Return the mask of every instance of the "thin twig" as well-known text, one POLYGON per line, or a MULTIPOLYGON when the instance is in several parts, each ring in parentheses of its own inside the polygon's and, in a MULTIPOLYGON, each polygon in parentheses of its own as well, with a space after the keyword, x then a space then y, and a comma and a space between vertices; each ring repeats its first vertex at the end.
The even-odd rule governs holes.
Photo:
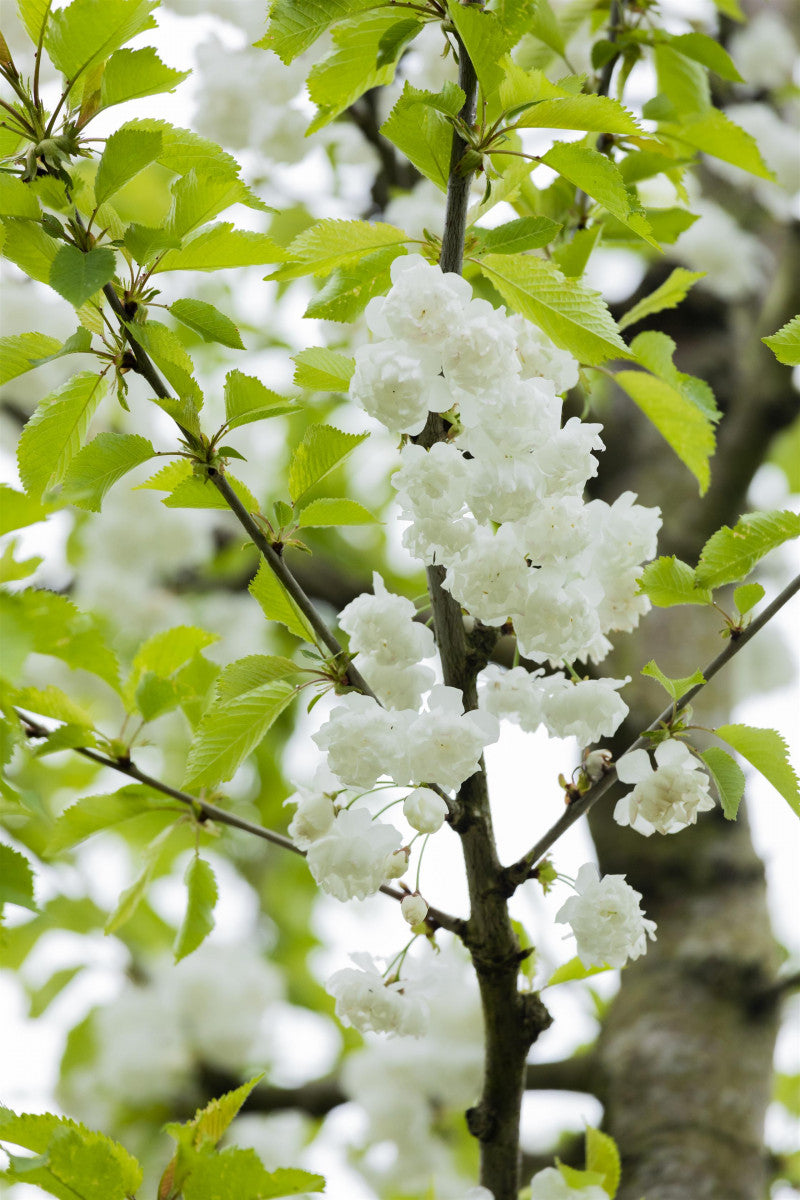
MULTIPOLYGON (((746 628, 731 638, 725 648, 703 670, 703 682, 694 686, 675 703, 667 707, 627 749, 625 753, 649 746, 647 734, 670 724, 674 719, 730 660, 753 638, 800 589, 800 574, 792 580, 760 615, 746 628)), ((569 804, 560 818, 525 855, 507 868, 505 874, 511 893, 529 877, 536 864, 566 830, 589 811, 617 780, 616 768, 612 766, 603 777, 594 784, 577 800, 569 804)))

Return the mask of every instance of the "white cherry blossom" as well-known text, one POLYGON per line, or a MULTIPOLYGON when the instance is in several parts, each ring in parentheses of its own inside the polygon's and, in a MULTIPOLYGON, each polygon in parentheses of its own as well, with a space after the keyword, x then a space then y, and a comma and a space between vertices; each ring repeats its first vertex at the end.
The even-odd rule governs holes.
POLYGON ((307 851, 307 863, 316 882, 327 892, 339 900, 362 899, 378 891, 385 880, 390 866, 389 859, 399 847, 402 840, 400 833, 392 826, 372 818, 363 807, 340 811, 327 832, 311 844, 307 851))
POLYGON ((363 345, 356 351, 354 372, 350 386, 350 394, 368 413, 379 421, 393 434, 419 434, 424 427, 429 410, 439 412, 445 411, 452 406, 453 400, 445 380, 437 373, 429 352, 410 343, 391 340, 363 345))
POLYGON ((446 803, 441 796, 429 788, 422 787, 414 789, 403 801, 403 812, 406 819, 412 827, 419 832, 426 834, 437 832, 442 826, 448 811, 446 803))
POLYGON ((588 746, 614 734, 629 711, 627 705, 618 694, 618 690, 631 680, 629 676, 624 679, 600 678, 573 682, 557 671, 547 679, 547 693, 543 705, 542 720, 549 734, 557 738, 576 737, 581 746, 588 746))
POLYGON ((422 1037, 427 1030, 429 1015, 427 1004, 417 988, 401 981, 387 982, 369 954, 359 953, 350 956, 357 966, 336 971, 327 982, 326 989, 334 998, 336 1015, 344 1025, 351 1026, 363 1033, 372 1031, 392 1035, 422 1037))
POLYGON ((413 894, 406 895, 401 902, 401 910, 403 917, 409 925, 413 927, 424 921, 428 912, 428 904, 418 892, 413 894))
POLYGON ((635 783, 634 791, 621 798, 614 809, 614 818, 620 825, 629 826, 646 836, 656 832, 663 834, 675 833, 696 822, 697 813, 714 809, 715 803, 709 793, 709 778, 685 744, 675 739, 668 739, 657 746, 655 752, 656 768, 652 767, 648 753, 643 749, 631 751, 620 758, 617 764, 617 774, 622 783, 635 783))
POLYGON ((485 712, 464 712, 463 697, 459 689, 437 684, 431 691, 428 701, 428 711, 419 715, 409 728, 407 755, 411 777, 416 782, 433 782, 444 788, 456 789, 468 778, 478 770, 480 757, 485 746, 497 740, 499 728, 496 718, 485 712))
POLYGON ((416 610, 413 602, 405 597, 388 592, 380 575, 376 571, 373 575, 373 594, 363 593, 350 602, 339 614, 339 623, 342 629, 350 635, 351 649, 365 653, 376 664, 384 666, 409 666, 434 655, 435 647, 433 634, 425 625, 415 620, 416 610))
POLYGON ((644 916, 639 904, 642 896, 630 886, 622 875, 608 875, 600 878, 597 867, 592 864, 584 864, 579 870, 575 885, 576 895, 569 898, 556 915, 556 922, 569 924, 576 938, 578 955, 585 968, 605 965, 618 968, 624 966, 628 959, 635 960, 646 952, 648 935, 654 941, 656 924, 644 916))

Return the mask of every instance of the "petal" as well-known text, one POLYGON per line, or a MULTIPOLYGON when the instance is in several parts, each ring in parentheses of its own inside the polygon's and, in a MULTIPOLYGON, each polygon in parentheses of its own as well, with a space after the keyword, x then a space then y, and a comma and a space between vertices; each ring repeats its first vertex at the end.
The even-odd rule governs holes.
POLYGON ((638 783, 648 778, 653 772, 648 753, 642 749, 638 749, 623 755, 616 764, 618 778, 624 783, 638 783))
POLYGON ((682 742, 675 739, 669 739, 658 745, 655 751, 655 758, 659 767, 670 766, 681 767, 685 769, 694 769, 695 763, 687 746, 682 742))
POLYGON ((576 877, 575 886, 575 890, 580 894, 584 892, 593 885, 598 883, 600 878, 600 874, 596 864, 588 863, 581 866, 576 877))

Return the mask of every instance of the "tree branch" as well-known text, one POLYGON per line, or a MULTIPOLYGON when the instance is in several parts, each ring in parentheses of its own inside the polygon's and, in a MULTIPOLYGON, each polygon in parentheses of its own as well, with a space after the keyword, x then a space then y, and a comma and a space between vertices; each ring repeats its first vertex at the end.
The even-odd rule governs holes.
MULTIPOLYGON (((670 723, 732 658, 753 638, 800 589, 800 575, 797 575, 756 619, 737 636, 730 639, 724 650, 713 659, 703 671, 704 682, 693 687, 676 703, 667 707, 627 749, 625 753, 649 746, 649 740, 645 735, 670 723)), ((612 767, 578 799, 569 805, 562 816, 524 856, 506 869, 505 876, 512 891, 528 878, 537 862, 568 828, 589 811, 617 780, 616 768, 612 767)))
POLYGON ((602 1098, 602 1081, 598 1074, 598 1062, 595 1056, 590 1053, 579 1053, 567 1059, 540 1063, 528 1063, 525 1074, 525 1090, 555 1090, 587 1093, 602 1098))

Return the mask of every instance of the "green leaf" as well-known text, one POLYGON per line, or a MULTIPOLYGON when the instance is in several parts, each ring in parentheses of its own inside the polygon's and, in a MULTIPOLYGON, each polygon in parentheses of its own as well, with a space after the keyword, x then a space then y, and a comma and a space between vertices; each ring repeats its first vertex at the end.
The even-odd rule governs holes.
POLYGON ((404 246, 396 246, 379 250, 351 265, 334 270, 324 286, 308 304, 304 317, 322 319, 346 323, 352 321, 361 313, 372 298, 386 293, 390 286, 390 267, 395 258, 406 253, 404 246))
POLYGON ((612 969, 605 965, 601 966, 584 967, 577 955, 557 969, 544 986, 549 987, 563 983, 586 979, 594 975, 605 972, 612 969))
POLYGON ((683 55, 704 65, 722 78, 732 82, 743 83, 743 79, 730 56, 719 42, 702 33, 694 32, 671 37, 668 44, 683 55))
POLYGON ((187 908, 173 947, 174 958, 177 963, 198 948, 213 929, 215 924, 213 912, 218 898, 218 891, 213 868, 196 854, 189 862, 184 878, 187 889, 187 908))
POLYGON ((260 743, 273 723, 294 698, 295 690, 292 686, 279 682, 271 682, 224 703, 214 702, 204 715, 196 731, 189 751, 186 772, 183 786, 189 789, 212 785, 231 778, 245 759, 260 743))
POLYGON ((258 1082, 263 1078, 263 1074, 259 1074, 237 1088, 216 1099, 211 1100, 207 1106, 197 1111, 191 1120, 182 1124, 170 1123, 165 1127, 165 1131, 182 1146, 191 1146, 196 1148, 215 1147, 239 1112, 242 1106, 258 1082))
POLYGON ((514 119, 513 126, 524 128, 542 128, 573 129, 622 135, 633 135, 642 134, 643 130, 629 111, 617 101, 610 98, 596 95, 582 94, 537 101, 514 119))
POLYGON ((151 636, 140 646, 133 661, 133 676, 138 677, 146 672, 150 672, 166 680, 195 655, 210 645, 219 640, 219 635, 197 627, 189 626, 176 626, 151 636))
POLYGON ((473 228, 470 232, 478 238, 477 254, 491 253, 510 254, 543 247, 551 242, 563 227, 545 216, 519 218, 488 230, 473 228))
POLYGON ((105 432, 100 434, 84 447, 72 460, 64 480, 63 498, 78 507, 91 511, 100 512, 103 498, 110 487, 136 466, 154 456, 155 452, 149 440, 138 435, 105 432))
POLYGON ((257 378, 245 374, 237 370, 232 370, 226 376, 224 391, 226 424, 230 430, 258 420, 291 412, 297 411, 296 405, 263 385, 257 378))
POLYGON ((37 499, 63 479, 72 460, 82 447, 93 415, 106 390, 106 382, 103 377, 89 373, 80 373, 42 401, 23 430, 18 446, 18 464, 21 478, 27 492, 37 499))
POLYGON ((768 552, 787 541, 800 535, 800 513, 774 511, 744 514, 733 528, 724 526, 710 537, 701 551, 696 572, 698 583, 705 587, 714 587, 743 579, 768 552))
POLYGON ((41 217, 41 210, 35 194, 30 186, 18 178, 9 174, 0 173, 0 216, 7 217, 37 220, 41 217))
POLYGON ((319 482, 355 448, 367 438, 368 434, 354 434, 343 432, 332 426, 321 424, 315 424, 308 427, 302 440, 293 453, 289 469, 289 493, 294 506, 315 484, 319 482))
POLYGON ((542 329, 559 346, 569 351, 581 362, 596 366, 613 357, 631 357, 600 294, 565 276, 547 261, 531 255, 487 255, 479 265, 512 310, 520 313, 542 329))
POLYGON ((5 1108, 0 1108, 0 1140, 21 1146, 43 1157, 37 1160, 14 1158, 11 1177, 32 1184, 39 1184, 62 1200, 125 1200, 135 1192, 142 1180, 142 1171, 137 1161, 119 1144, 102 1134, 90 1131, 84 1126, 50 1113, 18 1115, 5 1108))
POLYGON ((0 912, 4 904, 11 903, 35 911, 37 907, 34 897, 33 874, 29 860, 24 855, 0 842, 0 912))
POLYGON ((216 342, 235 349, 244 349, 239 330, 231 319, 207 302, 194 299, 181 299, 167 306, 170 312, 185 325, 199 333, 206 342, 216 342))
POLYGON ((108 246, 96 247, 85 253, 72 245, 62 245, 58 250, 51 264, 48 283, 75 307, 79 308, 113 278, 116 267, 116 258, 113 250, 108 246))
POLYGON ((34 45, 38 44, 39 39, 47 21, 53 0, 17 0, 17 6, 20 17, 30 38, 34 45))
POLYGON ((285 250, 266 234, 236 229, 228 222, 220 222, 207 229, 203 229, 181 245, 180 249, 169 249, 154 267, 154 274, 168 271, 185 270, 211 271, 253 265, 261 265, 283 261, 286 256, 285 250))
POLYGON ((125 231, 124 240, 125 248, 140 265, 150 264, 162 253, 176 250, 180 245, 180 238, 163 228, 153 228, 137 223, 131 223, 125 231))
POLYGON ((695 283, 705 276, 705 272, 694 272, 678 267, 673 270, 665 281, 651 293, 631 307, 619 321, 619 328, 624 329, 648 316, 667 309, 675 308, 686 296, 695 283))
POLYGON ((176 86, 190 75, 190 71, 179 71, 165 65, 151 46, 135 50, 121 49, 111 55, 106 64, 101 83, 100 107, 105 108, 134 99, 164 92, 173 92, 176 86))
POLYGON ((639 591, 650 599, 651 603, 658 607, 667 607, 685 604, 695 604, 706 605, 712 602, 712 592, 699 586, 693 569, 686 563, 674 556, 663 556, 646 565, 640 578, 639 591))
POLYGON ((49 284, 51 266, 60 244, 47 235, 41 225, 24 219, 4 218, 3 223, 6 233, 3 249, 4 257, 15 263, 26 275, 39 282, 49 284))
POLYGON ((602 1187, 612 1199, 616 1194, 621 1176, 621 1162, 617 1145, 612 1137, 594 1128, 586 1127, 586 1170, 603 1176, 602 1187))
POLYGON ((604 228, 603 223, 596 222, 589 227, 576 231, 570 240, 561 244, 552 254, 553 260, 564 275, 573 278, 578 278, 583 275, 591 255, 601 240, 604 228))
POLYGON ((30 1019, 38 1019, 83 968, 79 965, 55 971, 41 987, 35 989, 30 992, 30 1005, 28 1015, 30 1019))
MULTIPOLYGON (((193 474, 179 484, 172 493, 163 499, 162 503, 169 508, 211 508, 228 510, 228 505, 211 481, 193 474)), ((258 500, 244 483, 230 474, 226 474, 227 481, 249 512, 257 512, 261 509, 258 500)))
POLYGON ((143 899, 153 876, 160 856, 166 843, 177 827, 178 821, 173 821, 149 843, 144 852, 144 864, 139 874, 130 886, 123 891, 114 910, 109 916, 104 927, 104 932, 110 935, 130 920, 143 899))
POLYGON ((601 1187, 605 1176, 600 1173, 577 1169, 569 1166, 556 1157, 555 1162, 558 1170, 569 1189, 574 1189, 579 1193, 590 1187, 601 1187))
POLYGON ((140 784, 129 784, 115 792, 88 796, 79 800, 66 809, 55 822, 45 851, 46 857, 53 857, 79 844, 95 834, 106 830, 147 813, 162 812, 171 821, 185 810, 183 805, 164 796, 154 796, 152 789, 140 784))
MULTIPOLYGON (((199 387, 193 376, 194 365, 184 346, 174 332, 161 323, 149 319, 143 324, 128 322, 125 327, 153 360, 183 401, 189 400, 195 413, 185 412, 185 417, 192 418, 197 428, 191 428, 192 432, 200 433, 195 411, 202 406, 202 398, 199 387)), ((168 413, 170 401, 157 401, 168 413)), ((187 423, 176 416, 179 424, 187 423)))
POLYGON ((364 9, 372 7, 372 0, 272 0, 269 9, 267 33, 256 45, 266 49, 272 49, 284 63, 288 64, 317 40, 331 25, 364 9))
POLYGON ((381 127, 381 133, 401 151, 417 169, 443 191, 447 189, 453 129, 452 118, 458 115, 466 101, 464 91, 451 82, 447 82, 441 93, 419 90, 407 82, 387 119, 381 127))
POLYGON ((182 691, 173 680, 162 679, 152 673, 147 672, 136 687, 134 700, 135 705, 145 722, 149 722, 168 712, 173 711, 181 705, 182 691))
POLYGON ((658 131, 683 146, 687 145, 697 150, 730 163, 758 177, 774 181, 773 172, 765 165, 754 139, 717 108, 695 119, 683 121, 679 124, 663 123, 658 131))
POLYGON ((679 53, 671 45, 657 41, 654 50, 657 84, 657 96, 644 107, 643 115, 656 120, 690 119, 703 116, 711 110, 711 94, 707 71, 703 66, 679 53))
POLYGON ((124 125, 108 138, 103 154, 99 162, 94 184, 95 198, 98 205, 103 203, 147 166, 158 158, 162 147, 162 137, 160 131, 150 131, 124 125))
POLYGON ((337 267, 353 264, 370 253, 387 246, 400 246, 409 240, 409 235, 395 226, 380 222, 326 219, 316 223, 293 240, 286 252, 289 264, 280 268, 267 278, 282 280, 309 275, 327 275, 337 267))
POLYGON ((0 484, 0 536, 14 530, 22 528, 36 523, 45 520, 51 510, 34 497, 11 488, 8 484, 0 484))
POLYGON ((709 459, 713 455, 716 444, 713 429, 708 419, 667 382, 643 371, 622 371, 615 374, 615 381, 644 413, 698 481, 701 496, 706 492, 710 481, 709 459))
POLYGON ((268 620, 274 620, 284 624, 289 631, 304 640, 313 643, 314 639, 313 633, 307 621, 265 561, 262 561, 256 574, 249 586, 249 591, 258 602, 268 620))
POLYGON ((717 747, 711 747, 700 755, 714 781, 725 818, 729 820, 736 820, 739 804, 744 793, 745 777, 741 769, 733 758, 725 751, 717 747))
POLYGON ((750 611, 765 596, 765 590, 761 584, 755 583, 741 586, 735 589, 733 596, 735 606, 740 614, 744 615, 750 611))
POLYGON ((786 365, 795 366, 800 365, 800 315, 793 318, 774 334, 761 339, 773 352, 778 361, 786 365))
POLYGON ((167 463, 145 481, 137 486, 134 490, 151 490, 171 492, 182 482, 192 475, 192 465, 186 458, 176 458, 172 461, 167 463))
POLYGON ((348 499, 325 498, 313 500, 298 513, 297 517, 299 528, 367 524, 376 522, 377 518, 358 502, 348 499))
POLYGON ((758 728, 737 724, 717 727, 715 734, 732 747, 765 777, 787 801, 796 815, 800 818, 800 794, 797 777, 789 760, 787 745, 782 736, 774 730, 758 728))
POLYGON ((213 167, 207 171, 193 168, 175 182, 172 188, 172 205, 166 221, 166 231, 173 236, 181 239, 216 216, 225 209, 243 200, 245 193, 245 187, 242 181, 225 170, 217 170, 213 167))
POLYGON ((20 561, 15 558, 16 541, 12 541, 5 546, 0 557, 0 584, 18 581, 28 577, 36 571, 43 561, 43 557, 33 556, 20 561))
POLYGON ((594 199, 625 225, 649 244, 658 248, 649 225, 643 214, 635 205, 617 166, 605 155, 592 148, 574 143, 557 143, 541 157, 541 162, 550 167, 594 199))
POLYGON ((296 664, 289 659, 279 656, 253 654, 226 665, 220 673, 215 682, 215 700, 226 702, 269 683, 290 678, 298 673, 299 669, 296 664))
POLYGON ((661 684, 673 700, 678 701, 685 694, 694 687, 705 683, 705 679, 699 669, 688 677, 672 678, 665 675, 656 664, 655 660, 651 660, 648 664, 641 669, 641 675, 652 678, 661 684))
POLYGON ((713 392, 706 382, 688 374, 678 371, 671 360, 676 348, 675 343, 669 336, 657 331, 648 331, 637 335, 630 347, 641 365, 666 382, 682 395, 684 399, 690 402, 712 422, 716 423, 720 419, 721 413, 717 406, 713 392))
POLYGON ((94 723, 90 715, 54 685, 48 685, 44 688, 24 687, 14 690, 14 704, 27 712, 65 722, 85 726, 90 730, 94 723))
POLYGON ((746 18, 738 0, 713 0, 718 11, 736 21, 744 22, 746 18))
POLYGON ((0 384, 5 383, 14 378, 33 369, 39 365, 38 361, 58 352, 61 348, 61 342, 57 339, 35 332, 30 332, 1 338, 0 343, 0 384))
POLYGON ((295 385, 312 389, 347 393, 354 368, 354 359, 326 348, 314 347, 300 352, 292 357, 296 365, 293 381, 295 385))
POLYGON ((204 1160, 200 1169, 194 1169, 184 1183, 183 1192, 184 1200, 266 1200, 319 1190, 325 1186, 323 1178, 298 1169, 268 1172, 252 1149, 228 1148, 204 1160))
POLYGON ((512 46, 514 39, 502 25, 495 14, 480 7, 463 5, 457 0, 448 0, 448 13, 471 60, 481 88, 483 99, 487 99, 497 91, 505 76, 499 61, 512 46))
POLYGON ((94 62, 108 57, 137 34, 156 25, 150 14, 157 5, 157 0, 73 0, 66 8, 52 12, 45 36, 44 43, 51 60, 67 79, 71 81, 94 62))
MULTIPOLYGON (((105 643, 103 634, 94 618, 82 612, 64 596, 43 589, 31 588, 14 594, 0 593, 0 622, 3 628, 2 651, 9 656, 17 655, 23 660, 27 653, 34 652, 59 658, 73 668, 80 668, 95 674, 117 691, 119 687, 117 660, 105 643)), ((6 675, 14 674, 7 666, 6 675)))
POLYGON ((800 1117, 800 1073, 795 1074, 777 1073, 773 1082, 773 1100, 782 1105, 793 1117, 800 1117))

